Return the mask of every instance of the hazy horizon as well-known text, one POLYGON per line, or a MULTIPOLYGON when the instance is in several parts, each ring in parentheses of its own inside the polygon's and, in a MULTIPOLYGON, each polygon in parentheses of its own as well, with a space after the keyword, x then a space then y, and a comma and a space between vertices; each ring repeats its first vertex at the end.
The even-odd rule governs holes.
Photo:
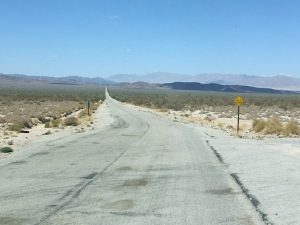
POLYGON ((256 76, 261 77, 266 77, 283 76, 287 76, 296 78, 300 78, 300 76, 298 76, 291 74, 279 74, 281 73, 275 74, 253 74, 239 73, 231 74, 219 72, 201 72, 193 74, 183 73, 164 71, 158 71, 143 73, 120 73, 105 75, 96 75, 76 74, 64 74, 58 75, 46 74, 48 75, 42 74, 30 74, 22 73, 10 72, 6 72, 0 71, 0 74, 9 75, 24 75, 29 76, 58 77, 65 77, 74 76, 90 78, 96 78, 100 77, 101 78, 106 78, 104 79, 117 75, 126 75, 143 76, 148 75, 161 73, 170 74, 174 74, 186 76, 193 76, 211 74, 211 75, 216 74, 233 76, 238 75, 256 76))

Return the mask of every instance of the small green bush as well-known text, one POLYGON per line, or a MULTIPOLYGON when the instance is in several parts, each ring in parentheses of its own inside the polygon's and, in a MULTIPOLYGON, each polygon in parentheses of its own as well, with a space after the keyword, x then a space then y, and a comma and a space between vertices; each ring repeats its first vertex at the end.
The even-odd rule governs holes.
POLYGON ((51 123, 52 127, 58 127, 62 121, 61 119, 54 119, 56 120, 52 120, 51 123))
POLYGON ((9 153, 13 152, 13 149, 9 147, 4 147, 0 149, 0 152, 5 153, 9 153))
POLYGON ((8 130, 13 131, 19 132, 25 127, 23 123, 15 123, 13 124, 8 126, 8 130))

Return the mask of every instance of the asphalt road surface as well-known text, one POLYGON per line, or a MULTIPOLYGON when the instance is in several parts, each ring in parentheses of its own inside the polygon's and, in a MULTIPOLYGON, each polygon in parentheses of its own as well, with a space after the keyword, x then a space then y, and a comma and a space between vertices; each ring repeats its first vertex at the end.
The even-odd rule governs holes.
POLYGON ((0 162, 0 225, 37 225, 41 224, 74 225, 179 225, 248 225, 261 224, 259 216, 229 175, 226 165, 220 163, 212 151, 207 147, 202 133, 195 127, 139 111, 108 98, 106 102, 114 121, 110 126, 44 143, 31 146, 10 159, 0 162))

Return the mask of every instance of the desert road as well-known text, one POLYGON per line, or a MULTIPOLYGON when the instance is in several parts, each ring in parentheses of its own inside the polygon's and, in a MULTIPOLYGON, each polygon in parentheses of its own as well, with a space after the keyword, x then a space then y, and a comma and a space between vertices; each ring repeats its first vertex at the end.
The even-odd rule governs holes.
POLYGON ((0 160, 0 225, 37 225, 41 224, 62 225, 192 225, 250 225, 263 224, 255 210, 229 175, 226 165, 220 163, 214 154, 206 145, 203 134, 195 127, 151 114, 120 103, 108 97, 104 104, 113 119, 111 124, 105 127, 98 128, 95 120, 95 129, 82 133, 30 146, 6 160, 0 160))

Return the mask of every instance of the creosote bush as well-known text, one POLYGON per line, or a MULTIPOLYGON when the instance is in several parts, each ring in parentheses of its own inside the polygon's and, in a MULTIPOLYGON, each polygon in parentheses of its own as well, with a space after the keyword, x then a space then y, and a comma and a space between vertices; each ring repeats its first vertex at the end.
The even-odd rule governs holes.
POLYGON ((293 119, 289 120, 284 126, 282 123, 278 118, 274 117, 271 118, 267 120, 261 119, 254 119, 252 128, 255 132, 259 133, 268 134, 272 134, 289 136, 294 135, 300 135, 300 129, 299 125, 297 121, 293 119))
POLYGON ((62 120, 60 119, 56 119, 51 121, 51 126, 53 127, 57 127, 61 124, 62 120))
POLYGON ((269 119, 268 120, 265 127, 264 132, 266 134, 281 134, 283 131, 283 126, 281 122, 280 122, 278 118, 274 117, 273 117, 269 119))
POLYGON ((64 125, 69 126, 75 126, 79 125, 79 121, 76 117, 70 116, 72 117, 67 117, 64 121, 64 125))
POLYGON ((24 128, 25 128, 24 124, 19 122, 20 123, 15 123, 11 125, 8 126, 8 130, 13 131, 19 132, 24 128))
POLYGON ((252 127, 255 132, 261 132, 265 129, 266 123, 266 121, 262 119, 254 119, 252 127))
POLYGON ((297 121, 293 119, 292 119, 285 125, 284 134, 287 135, 300 135, 300 129, 299 125, 297 121))
POLYGON ((0 152, 5 153, 9 153, 13 152, 13 149, 9 147, 2 147, 4 148, 0 148, 0 152))

